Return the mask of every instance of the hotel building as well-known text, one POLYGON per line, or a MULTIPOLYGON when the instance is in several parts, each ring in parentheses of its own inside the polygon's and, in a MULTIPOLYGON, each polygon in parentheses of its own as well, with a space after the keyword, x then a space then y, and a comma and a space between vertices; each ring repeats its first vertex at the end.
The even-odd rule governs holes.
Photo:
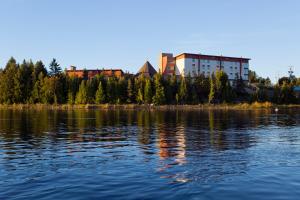
POLYGON ((159 72, 166 76, 171 75, 182 76, 186 76, 190 75, 192 77, 203 74, 207 77, 212 76, 210 75, 218 70, 223 70, 227 74, 229 79, 231 82, 236 79, 241 79, 247 83, 249 79, 248 75, 249 67, 249 58, 228 57, 224 56, 218 56, 198 54, 184 53, 174 56, 170 53, 161 53, 159 60, 159 72))

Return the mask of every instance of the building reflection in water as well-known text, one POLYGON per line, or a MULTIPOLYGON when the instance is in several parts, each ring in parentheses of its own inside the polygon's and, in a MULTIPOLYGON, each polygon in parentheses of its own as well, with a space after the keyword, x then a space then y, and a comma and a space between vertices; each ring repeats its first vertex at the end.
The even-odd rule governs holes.
MULTIPOLYGON (((178 181, 185 181, 191 178, 206 179, 210 176, 224 177, 227 173, 235 174, 245 172, 252 155, 247 154, 247 150, 258 143, 261 135, 252 133, 258 129, 272 125, 280 127, 291 126, 299 126, 299 117, 297 112, 290 111, 274 114, 271 110, 237 111, 232 112, 212 111, 139 111, 129 110, 123 111, 101 110, 73 110, 59 111, 43 110, 39 111, 35 110, 14 111, 10 110, 0 110, 0 134, 1 160, 6 160, 9 166, 11 160, 29 154, 41 154, 52 152, 53 158, 59 153, 66 151, 72 155, 78 152, 102 152, 96 156, 100 156, 122 155, 127 156, 131 154, 137 157, 143 157, 148 162, 152 162, 154 168, 164 177, 170 177, 178 181), (230 152, 237 152, 242 149, 243 154, 230 154, 230 152), (189 172, 187 175, 187 167, 189 172)), ((298 139, 285 134, 281 139, 291 143, 298 139)))

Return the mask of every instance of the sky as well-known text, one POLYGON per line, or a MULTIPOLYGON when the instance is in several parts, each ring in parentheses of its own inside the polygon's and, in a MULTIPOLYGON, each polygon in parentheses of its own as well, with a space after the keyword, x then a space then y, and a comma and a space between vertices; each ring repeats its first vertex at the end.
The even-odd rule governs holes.
POLYGON ((296 76, 300 76, 300 0, 253 0, 249 1, 239 0, 103 0, 0 0, 0 67, 4 67, 9 58, 13 56, 19 62, 30 59, 34 61, 41 60, 48 66, 52 58, 56 58, 63 69, 73 65, 79 68, 120 68, 135 74, 147 59, 157 68, 159 55, 162 51, 177 54, 184 53, 196 53, 251 58, 250 69, 255 70, 259 76, 270 77, 273 82, 279 77, 287 75, 288 68, 292 65, 296 76))

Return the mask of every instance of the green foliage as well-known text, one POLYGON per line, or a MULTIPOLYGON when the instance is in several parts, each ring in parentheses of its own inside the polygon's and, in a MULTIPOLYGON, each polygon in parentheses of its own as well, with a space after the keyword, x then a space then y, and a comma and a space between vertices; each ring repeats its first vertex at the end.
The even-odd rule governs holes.
POLYGON ((116 103, 117 98, 116 97, 116 83, 115 78, 109 77, 111 78, 108 78, 106 90, 107 101, 110 103, 116 103))
POLYGON ((179 88, 179 93, 178 91, 179 98, 179 102, 182 103, 186 103, 187 97, 188 96, 187 93, 187 87, 186 82, 184 77, 182 77, 181 80, 179 88))
POLYGON ((73 104, 75 103, 75 99, 77 91, 79 87, 80 81, 77 77, 67 77, 67 85, 68 89, 67 89, 68 91, 68 95, 67 100, 68 104, 73 104))
POLYGON ((210 90, 208 98, 208 102, 210 103, 214 103, 215 101, 215 82, 214 78, 215 79, 213 75, 210 79, 210 90))
POLYGON ((156 74, 154 78, 148 78, 141 76, 137 77, 130 75, 126 75, 120 78, 114 77, 106 77, 99 75, 93 78, 88 78, 88 74, 83 78, 69 77, 63 72, 54 58, 50 65, 50 72, 48 73, 42 61, 39 61, 34 64, 31 60, 18 64, 14 58, 11 58, 3 69, 0 69, 0 104, 29 103, 61 104, 65 103, 72 104, 101 103, 113 103, 117 104, 130 103, 149 104, 154 103, 155 105, 172 104, 189 104, 208 103, 238 102, 255 101, 260 102, 271 101, 275 103, 281 104, 300 103, 300 94, 295 93, 294 88, 300 85, 300 79, 295 77, 281 77, 276 85, 272 85, 269 78, 265 79, 257 76, 255 72, 249 72, 251 85, 245 85, 243 81, 237 77, 232 86, 231 85, 226 74, 222 71, 218 71, 209 78, 205 77, 205 74, 183 77, 178 81, 176 76, 168 77, 164 77, 160 74, 156 74), (247 90, 251 95, 246 92, 247 90))
POLYGON ((144 91, 144 95, 145 103, 146 103, 150 104, 152 101, 152 88, 150 79, 146 79, 145 87, 144 91))
POLYGON ((136 99, 139 104, 142 104, 144 101, 144 99, 141 88, 138 89, 137 98, 136 99))
POLYGON ((49 66, 50 71, 50 75, 52 76, 56 76, 60 74, 61 74, 62 70, 60 66, 57 62, 55 58, 54 57, 49 66))
POLYGON ((218 102, 230 102, 232 95, 232 91, 228 78, 227 74, 223 71, 221 70, 217 70, 216 73, 215 77, 215 81, 214 86, 215 86, 215 90, 214 94, 218 102))
POLYGON ((102 84, 101 80, 98 87, 98 88, 96 92, 95 98, 95 102, 99 104, 104 103, 105 103, 105 94, 102 84))
POLYGON ((164 86, 163 88, 161 81, 162 83, 162 78, 160 74, 156 74, 155 77, 155 95, 153 97, 153 103, 156 105, 161 105, 165 103, 165 95, 164 86))
POLYGON ((133 103, 134 101, 134 95, 135 97, 134 93, 134 89, 133 87, 132 80, 130 79, 128 79, 127 84, 127 98, 126 102, 129 103, 133 103))
POLYGON ((43 72, 40 72, 40 73, 36 81, 35 81, 33 89, 31 95, 30 99, 30 103, 37 103, 42 102, 42 84, 44 76, 43 72))
POLYGON ((87 81, 83 80, 80 85, 79 90, 76 96, 75 103, 78 104, 84 104, 88 103, 88 96, 87 91, 86 82, 87 81))
POLYGON ((197 100, 200 101, 202 103, 204 103, 206 101, 210 91, 210 79, 205 77, 205 75, 203 74, 200 75, 195 77, 194 88, 195 86, 195 92, 196 92, 199 99, 197 100))

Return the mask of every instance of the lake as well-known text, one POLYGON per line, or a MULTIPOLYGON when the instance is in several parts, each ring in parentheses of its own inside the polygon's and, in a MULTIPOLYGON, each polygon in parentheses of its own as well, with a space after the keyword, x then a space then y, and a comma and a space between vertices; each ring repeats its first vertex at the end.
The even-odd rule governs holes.
POLYGON ((235 199, 299 199, 300 192, 300 109, 295 109, 281 110, 277 113, 271 110, 235 111, 157 111, 109 110, 105 111, 93 110, 76 110, 66 111, 44 110, 19 111, 7 110, 0 110, 0 199, 73 199, 235 199))

